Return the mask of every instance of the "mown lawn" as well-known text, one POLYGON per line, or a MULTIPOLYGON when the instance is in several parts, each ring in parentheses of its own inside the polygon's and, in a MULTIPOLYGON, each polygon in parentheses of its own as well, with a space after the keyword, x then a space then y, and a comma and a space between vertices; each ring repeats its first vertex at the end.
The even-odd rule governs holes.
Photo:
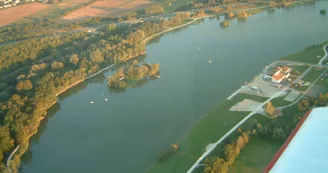
POLYGON ((314 81, 319 77, 324 70, 325 69, 317 69, 313 68, 308 72, 309 73, 305 75, 302 79, 303 81, 307 81, 312 83, 314 81))
MULTIPOLYGON (((270 140, 262 139, 254 135, 249 141, 245 148, 241 150, 240 155, 236 159, 232 166, 229 169, 228 173, 261 173, 263 170, 271 160, 275 154, 277 152, 284 142, 285 141, 274 141, 270 140)), ((284 115, 274 119, 275 124, 282 126, 290 126, 291 123, 293 123, 293 115, 303 115, 298 110, 297 104, 294 105, 283 110, 284 115)), ((255 117, 263 126, 266 122, 257 118, 261 117, 255 117)))
POLYGON ((307 66, 294 66, 292 67, 293 69, 291 73, 293 75, 297 75, 298 76, 302 74, 304 72, 310 67, 306 65, 307 66))
POLYGON ((312 64, 317 64, 320 60, 321 59, 316 56, 318 56, 322 57, 324 54, 323 47, 324 43, 322 44, 320 44, 320 46, 312 48, 307 48, 302 51, 280 58, 281 60, 285 60, 301 62, 312 64))
POLYGON ((165 162, 160 164, 155 163, 151 168, 146 171, 149 173, 177 173, 186 172, 190 167, 202 154, 204 152, 207 145, 216 141, 220 138, 249 113, 250 112, 232 112, 228 109, 237 102, 244 100, 245 98, 260 101, 264 101, 267 99, 260 97, 256 96, 252 96, 244 94, 237 94, 233 99, 225 101, 220 104, 213 110, 206 115, 189 133, 186 137, 186 140, 179 144, 180 148, 179 152, 174 156, 165 162))
POLYGON ((291 103, 291 102, 284 100, 285 95, 284 97, 280 97, 272 99, 271 102, 272 103, 274 107, 279 107, 287 105, 291 103))
POLYGON ((240 154, 237 157, 235 161, 228 171, 230 173, 261 173, 263 170, 271 160, 275 154, 279 149, 283 142, 276 142, 268 140, 264 140, 255 136, 250 139, 250 140, 248 144, 246 144, 245 148, 241 150, 240 154))

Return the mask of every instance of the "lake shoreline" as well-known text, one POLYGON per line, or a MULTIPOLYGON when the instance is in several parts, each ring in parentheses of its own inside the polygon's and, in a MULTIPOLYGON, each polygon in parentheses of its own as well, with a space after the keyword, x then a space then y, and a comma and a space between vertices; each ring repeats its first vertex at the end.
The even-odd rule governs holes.
MULTIPOLYGON (((187 23, 171 28, 168 29, 152 35, 143 40, 144 43, 146 44, 151 40, 162 34, 182 27, 187 26, 191 24, 197 20, 200 19, 211 17, 218 15, 223 15, 221 14, 218 14, 214 15, 209 15, 195 19, 192 19, 194 20, 187 23)), ((58 96, 63 93, 83 82, 111 68, 112 67, 113 67, 117 64, 113 64, 109 66, 104 68, 93 74, 92 74, 84 79, 78 81, 72 84, 65 89, 62 90, 55 95, 58 96)), ((58 97, 57 100, 51 105, 47 108, 44 110, 46 111, 56 104, 58 100, 58 97)), ((38 126, 34 128, 38 128, 43 118, 41 118, 38 123, 38 126)), ((35 134, 31 134, 27 139, 29 142, 30 138, 35 134)), ((14 150, 11 154, 13 155, 17 154, 14 152, 18 150, 14 150)), ((25 153, 18 153, 20 154, 19 158, 20 157, 25 153)), ((128 59, 132 59, 137 57, 141 55, 138 55, 138 56, 130 58, 128 59)), ((7 163, 10 163, 11 160, 7 160, 7 163)), ((10 167, 9 165, 8 170, 10 170, 9 167, 10 167)), ((44 115, 43 117, 45 117, 44 115)), ((27 146, 28 148, 28 145, 27 146)))

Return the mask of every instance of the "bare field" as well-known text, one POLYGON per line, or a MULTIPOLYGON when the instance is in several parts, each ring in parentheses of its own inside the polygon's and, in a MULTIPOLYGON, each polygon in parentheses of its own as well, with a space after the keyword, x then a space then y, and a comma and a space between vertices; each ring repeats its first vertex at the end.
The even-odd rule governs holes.
POLYGON ((64 2, 58 4, 58 7, 61 8, 69 8, 77 6, 88 3, 90 1, 88 0, 67 0, 63 1, 64 2))
POLYGON ((25 17, 38 12, 52 5, 48 4, 36 3, 30 3, 32 4, 27 4, 16 6, 18 7, 13 7, 1 10, 0 11, 0 26, 4 26, 12 23, 22 19, 25 17))
POLYGON ((149 0, 119 0, 121 1, 115 0, 106 0, 102 1, 97 1, 87 6, 72 12, 63 17, 60 21, 60 22, 65 23, 69 23, 88 18, 92 17, 101 16, 113 16, 127 12, 150 6, 153 3, 149 0))

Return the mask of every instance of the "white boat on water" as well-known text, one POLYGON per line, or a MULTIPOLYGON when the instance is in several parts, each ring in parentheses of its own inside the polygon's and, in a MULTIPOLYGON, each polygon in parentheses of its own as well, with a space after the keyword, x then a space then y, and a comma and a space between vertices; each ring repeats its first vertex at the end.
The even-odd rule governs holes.
POLYGON ((124 79, 124 77, 122 77, 118 79, 120 80, 120 81, 124 79))
POLYGON ((210 57, 208 62, 211 63, 212 63, 212 61, 210 57))
POLYGON ((155 77, 159 78, 162 77, 158 75, 155 77))
POLYGON ((105 100, 106 101, 108 101, 107 97, 105 100))
POLYGON ((93 104, 95 102, 91 101, 90 104, 93 104))

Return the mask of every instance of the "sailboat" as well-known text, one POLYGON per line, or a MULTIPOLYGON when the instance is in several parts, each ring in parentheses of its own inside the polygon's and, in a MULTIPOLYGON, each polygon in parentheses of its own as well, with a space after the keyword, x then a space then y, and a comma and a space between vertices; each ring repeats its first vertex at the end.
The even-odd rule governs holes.
POLYGON ((208 62, 211 63, 212 63, 212 61, 210 57, 208 62))

